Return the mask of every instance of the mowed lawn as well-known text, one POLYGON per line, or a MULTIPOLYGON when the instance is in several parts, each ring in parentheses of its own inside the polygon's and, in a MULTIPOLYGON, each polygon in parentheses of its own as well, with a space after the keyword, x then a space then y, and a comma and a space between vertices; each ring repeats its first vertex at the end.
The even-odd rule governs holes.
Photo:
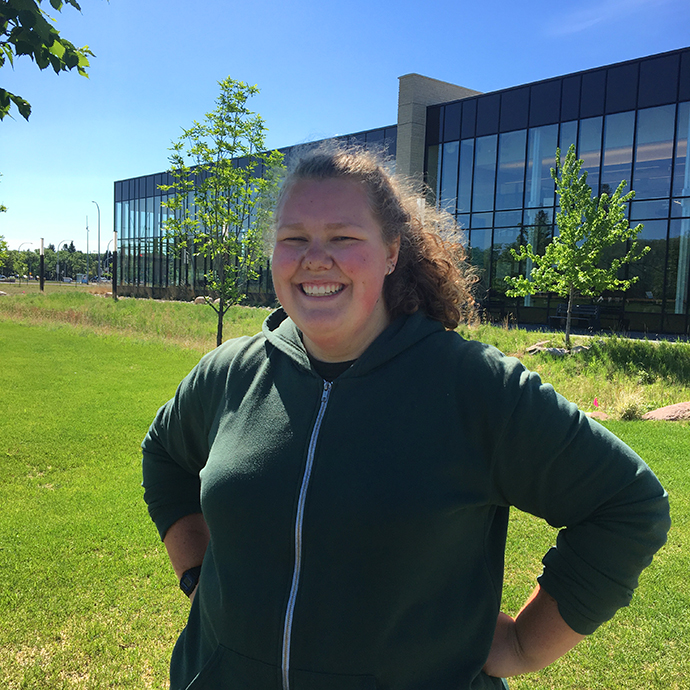
MULTIPOLYGON (((78 688, 167 688, 167 665, 172 646, 185 621, 188 603, 180 591, 142 499, 139 444, 158 407, 173 394, 176 384, 199 359, 200 352, 154 341, 95 334, 67 326, 22 324, 0 318, 0 581, 0 687, 45 689, 78 688)), ((611 422, 607 425, 647 459, 670 493, 674 523, 669 541, 643 576, 632 605, 561 661, 541 673, 509 681, 514 690, 592 690, 601 688, 678 689, 690 687, 690 588, 687 583, 690 566, 690 427, 687 423, 611 422)), ((530 516, 513 514, 508 547, 504 607, 513 614, 534 586, 543 553, 553 542, 556 532, 530 516)))

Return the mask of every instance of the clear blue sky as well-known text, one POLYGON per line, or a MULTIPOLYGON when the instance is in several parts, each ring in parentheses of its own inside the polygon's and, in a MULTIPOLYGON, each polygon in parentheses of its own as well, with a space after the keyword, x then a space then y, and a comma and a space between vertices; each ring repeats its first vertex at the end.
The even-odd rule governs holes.
POLYGON ((397 77, 414 72, 486 92, 690 45, 690 5, 687 0, 584 0, 574 3, 541 0, 415 1, 252 0, 243 3, 224 0, 81 0, 82 14, 67 6, 58 14, 44 1, 63 36, 78 46, 88 45, 97 56, 91 60, 90 79, 40 70, 26 57, 0 70, 0 85, 28 99, 34 109, 28 124, 18 115, 0 122, 0 200, 9 210, 0 216, 0 232, 14 250, 22 243, 74 241, 79 250, 86 250, 86 215, 90 226, 90 250, 96 249, 97 201, 101 210, 101 251, 112 237, 113 181, 166 170, 169 144, 193 121, 214 107, 218 81, 228 76, 260 86, 261 92, 250 104, 268 121, 268 147, 273 148, 393 124, 397 116, 397 77))

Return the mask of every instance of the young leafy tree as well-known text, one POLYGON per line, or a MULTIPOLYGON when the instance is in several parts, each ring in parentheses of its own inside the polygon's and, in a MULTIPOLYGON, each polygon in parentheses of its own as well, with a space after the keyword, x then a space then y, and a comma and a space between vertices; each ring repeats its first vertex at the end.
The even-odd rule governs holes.
POLYGON ((565 336, 566 348, 570 348, 572 306, 577 296, 597 297, 605 290, 626 290, 637 281, 637 276, 627 280, 618 277, 619 268, 640 258, 650 250, 634 241, 644 225, 630 226, 626 217, 626 204, 634 195, 634 191, 622 194, 628 182, 623 180, 612 195, 605 192, 595 198, 587 182, 587 171, 581 172, 583 161, 576 158, 575 146, 571 145, 563 161, 559 148, 556 152, 556 167, 551 169, 560 205, 556 218, 559 234, 547 245, 543 255, 536 254, 530 244, 511 251, 515 260, 531 262, 532 267, 529 276, 505 277, 510 289, 506 291, 509 296, 525 296, 541 291, 553 292, 568 300, 565 336), (607 262, 606 251, 616 244, 624 247, 623 255, 607 262), (633 240, 626 252, 624 243, 633 240))
MULTIPOLYGON (((0 68, 7 61, 12 66, 16 57, 29 56, 41 70, 51 67, 57 73, 76 69, 81 76, 88 76, 86 69, 89 65, 88 57, 94 55, 87 46, 78 49, 69 41, 61 37, 53 24, 53 20, 40 7, 41 0, 0 0, 0 68)), ((31 105, 20 96, 0 88, 0 121, 9 114, 11 106, 15 105, 21 115, 28 120, 31 112, 31 105)), ((81 8, 76 0, 50 0, 50 4, 54 10, 61 11, 64 5, 70 5, 81 12, 81 8)))
POLYGON ((0 273, 4 274, 8 272, 6 268, 6 263, 9 257, 8 245, 4 238, 4 236, 0 235, 0 273))
POLYGON ((161 186, 161 190, 173 193, 165 204, 171 212, 166 224, 167 235, 173 238, 177 252, 186 252, 206 260, 209 268, 205 275, 208 302, 217 313, 217 345, 222 344, 224 315, 228 308, 242 299, 244 283, 256 276, 256 266, 264 254, 264 232, 269 225, 283 157, 279 152, 264 152, 266 126, 261 116, 248 109, 247 100, 259 92, 258 88, 229 78, 219 82, 220 93, 214 110, 206 114, 202 122, 194 122, 172 146, 170 159, 173 184, 161 186), (216 304, 208 294, 217 296, 216 304))

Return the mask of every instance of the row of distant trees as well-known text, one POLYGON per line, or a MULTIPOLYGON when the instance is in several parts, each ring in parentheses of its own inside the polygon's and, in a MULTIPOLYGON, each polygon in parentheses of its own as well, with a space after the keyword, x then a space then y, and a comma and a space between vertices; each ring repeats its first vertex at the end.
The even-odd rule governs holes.
MULTIPOLYGON (((98 274, 98 258, 96 254, 87 254, 77 250, 73 243, 63 245, 58 252, 53 244, 49 244, 44 251, 44 279, 49 280, 62 280, 66 277, 75 280, 79 274, 86 275, 88 262, 88 276, 90 281, 96 279, 98 274)), ((40 267, 40 253, 38 249, 16 250, 10 250, 0 235, 0 274, 7 277, 32 278, 38 278, 40 267)), ((112 261, 111 251, 101 255, 102 276, 109 278, 112 261)))

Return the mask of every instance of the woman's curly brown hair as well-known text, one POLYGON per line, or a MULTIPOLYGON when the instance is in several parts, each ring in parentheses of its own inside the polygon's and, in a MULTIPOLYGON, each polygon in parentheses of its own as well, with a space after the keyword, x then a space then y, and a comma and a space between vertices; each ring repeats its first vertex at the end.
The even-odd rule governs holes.
POLYGON ((289 173, 277 203, 278 210, 294 184, 301 180, 340 179, 354 180, 362 184, 368 196, 373 214, 380 224, 384 240, 388 245, 400 238, 400 250, 395 270, 385 278, 383 292, 385 303, 391 319, 420 310, 449 329, 456 329, 460 322, 472 320, 475 308, 470 288, 476 280, 474 272, 466 260, 458 228, 451 216, 438 210, 426 203, 426 193, 422 190, 415 192, 412 186, 390 175, 380 157, 371 151, 350 147, 346 148, 320 149, 297 162, 296 167, 289 173))

